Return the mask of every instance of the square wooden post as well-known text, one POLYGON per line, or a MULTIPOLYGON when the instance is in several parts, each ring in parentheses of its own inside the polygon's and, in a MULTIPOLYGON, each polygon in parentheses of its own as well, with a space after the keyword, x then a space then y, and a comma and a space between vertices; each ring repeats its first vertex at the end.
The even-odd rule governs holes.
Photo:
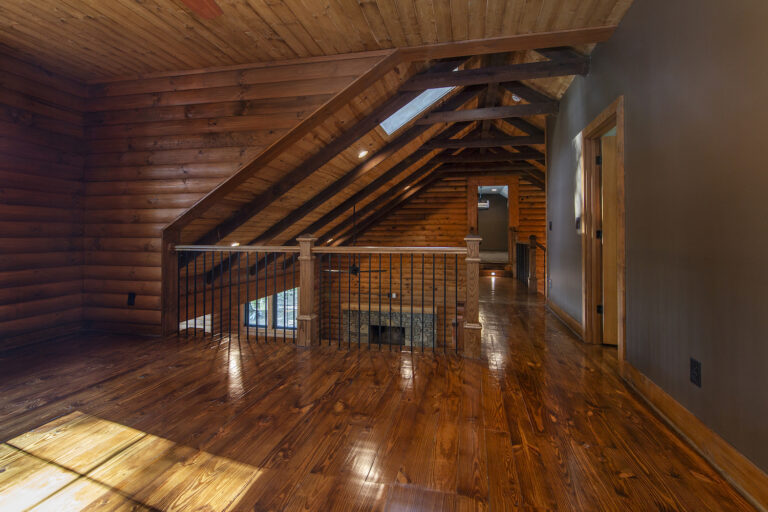
POLYGON ((517 259, 516 249, 517 243, 517 228, 513 227, 509 227, 508 244, 508 263, 506 267, 506 270, 511 273, 514 278, 518 278, 517 274, 517 267, 516 269, 517 259))
POLYGON ((528 284, 529 292, 533 293, 537 293, 537 277, 536 262, 537 244, 537 240, 535 235, 531 235, 529 245, 529 269, 528 284))
POLYGON ((167 336, 177 334, 179 327, 179 295, 178 284, 179 256, 175 249, 180 240, 180 235, 178 231, 164 230, 162 234, 161 273, 161 323, 162 335, 167 336))
POLYGON ((467 270, 466 285, 466 298, 464 316, 464 344, 463 355, 468 358, 479 359, 481 351, 481 325, 479 322, 479 268, 480 260, 479 249, 481 237, 474 235, 470 235, 464 238, 467 245, 467 256, 465 261, 467 270))
POLYGON ((297 345, 300 347, 308 347, 311 345, 313 336, 315 336, 318 318, 315 308, 315 262, 312 250, 316 238, 306 235, 297 238, 300 248, 299 260, 300 264, 300 284, 299 299, 297 345))

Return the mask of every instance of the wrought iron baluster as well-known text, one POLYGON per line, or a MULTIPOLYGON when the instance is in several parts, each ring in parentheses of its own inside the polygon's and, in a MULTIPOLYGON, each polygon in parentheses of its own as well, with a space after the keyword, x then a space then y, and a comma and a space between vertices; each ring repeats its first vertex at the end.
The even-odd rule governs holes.
POLYGON ((454 287, 455 291, 454 304, 454 347, 457 354, 458 352, 458 335, 459 331, 458 316, 458 254, 456 254, 454 261, 454 287))
POLYGON ((185 336, 188 337, 189 319, 189 264, 186 260, 185 267, 185 336))
POLYGON ((196 338, 197 332, 197 259, 195 256, 194 260, 193 271, 193 316, 194 318, 193 337, 196 338))
POLYGON ((203 279, 202 312, 203 324, 203 328, 202 337, 205 338, 206 330, 206 290, 207 286, 206 253, 205 250, 202 254, 202 260, 203 271, 202 275, 203 279))
POLYGON ((388 341, 389 346, 389 350, 391 353, 392 343, 392 264, 392 255, 391 252, 388 256, 389 266, 389 292, 388 296, 389 308, 388 341))
MULTIPOLYGON (((347 256, 348 270, 347 279, 348 283, 347 292, 347 300, 348 308, 351 303, 351 294, 352 264, 351 262, 352 256, 351 254, 347 256)), ((347 317, 348 351, 351 347, 351 311, 352 310, 348 309, 347 317)), ((342 314, 343 316, 343 309, 342 314)))
POLYGON ((287 307, 286 303, 287 291, 286 287, 287 285, 286 253, 283 253, 282 256, 283 278, 283 290, 282 294, 283 310, 283 342, 286 342, 287 316, 287 307))
POLYGON ((231 344, 232 328, 231 324, 232 320, 232 288, 233 284, 232 277, 232 261, 233 263, 232 255, 231 251, 227 253, 228 269, 229 274, 228 285, 228 337, 231 344))
MULTIPOLYGON (((358 288, 357 297, 358 301, 357 320, 357 334, 358 350, 360 350, 361 338, 361 319, 362 315, 361 304, 361 285, 362 277, 358 271, 357 281, 358 283, 358 288)), ((362 254, 361 259, 362 261, 362 254)))
POLYGON ((223 306, 224 272, 224 261, 223 250, 220 254, 220 297, 219 311, 220 335, 220 339, 223 339, 224 330, 223 329, 223 306))
POLYGON ((180 252, 177 255, 177 301, 176 305, 177 313, 177 323, 176 321, 177 329, 177 337, 180 337, 180 333, 181 304, 181 269, 183 258, 184 253, 180 252))
POLYGON ((443 351, 446 352, 447 337, 447 333, 446 324, 448 311, 447 304, 447 254, 444 253, 443 256, 443 351))
POLYGON ((296 281, 296 255, 292 254, 291 260, 292 274, 292 303, 293 325, 292 335, 293 343, 297 342, 296 341, 296 337, 298 326, 297 311, 297 307, 296 300, 297 302, 296 281))
POLYGON ((241 313, 241 304, 240 300, 241 296, 241 259, 242 253, 237 253, 237 260, 238 264, 237 273, 237 299, 236 303, 237 317, 237 329, 238 343, 240 340, 241 313))
POLYGON ((437 336, 438 332, 437 327, 437 317, 438 309, 436 303, 436 283, 435 279, 436 273, 436 262, 435 255, 433 252, 432 259, 432 281, 431 285, 432 289, 432 331, 433 335, 432 344, 432 351, 435 352, 435 347, 437 343, 437 336))
POLYGON ((249 257, 250 253, 246 251, 246 279, 245 302, 244 312, 245 318, 245 325, 244 325, 246 336, 246 340, 249 344, 250 331, 249 333, 250 325, 249 316, 250 304, 249 298, 250 270, 250 259, 249 257))
POLYGON ((379 351, 381 348, 382 337, 381 318, 381 305, 382 307, 381 298, 381 278, 382 260, 382 256, 379 252, 378 259, 378 285, 377 289, 378 301, 378 316, 377 325, 378 333, 379 351))
POLYGON ((422 353, 424 350, 424 341, 425 327, 424 323, 425 319, 424 300, 425 262, 425 256, 426 255, 422 254, 421 263, 422 261, 421 276, 421 330, 420 335, 421 343, 421 347, 422 353))

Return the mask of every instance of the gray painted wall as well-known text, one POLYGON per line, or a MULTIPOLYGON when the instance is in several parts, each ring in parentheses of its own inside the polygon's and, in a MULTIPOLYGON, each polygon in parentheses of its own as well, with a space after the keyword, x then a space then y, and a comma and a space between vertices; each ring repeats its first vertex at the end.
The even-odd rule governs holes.
POLYGON ((490 207, 487 209, 478 209, 478 232, 482 239, 480 246, 481 251, 507 251, 508 216, 507 199, 499 194, 486 194, 482 197, 489 199, 490 207))
POLYGON ((636 367, 759 466, 768 472, 768 347, 768 100, 768 2, 761 0, 637 0, 610 41, 595 48, 590 75, 576 79, 562 100, 559 116, 549 122, 548 216, 554 225, 548 241, 552 301, 578 319, 581 314, 581 247, 575 227, 574 200, 576 165, 572 141, 583 128, 622 93, 625 97, 626 137, 625 153, 627 229, 627 359, 636 367), (690 356, 702 361, 703 386, 700 390, 688 381, 690 356))

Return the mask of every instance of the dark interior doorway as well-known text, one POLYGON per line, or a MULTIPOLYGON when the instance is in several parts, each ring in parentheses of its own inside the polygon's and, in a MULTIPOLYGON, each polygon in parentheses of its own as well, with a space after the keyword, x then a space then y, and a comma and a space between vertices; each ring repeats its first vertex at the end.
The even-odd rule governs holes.
POLYGON ((507 186, 478 186, 478 234, 483 238, 480 245, 481 259, 490 261, 497 259, 499 263, 505 263, 508 259, 508 247, 509 217, 508 190, 507 186))

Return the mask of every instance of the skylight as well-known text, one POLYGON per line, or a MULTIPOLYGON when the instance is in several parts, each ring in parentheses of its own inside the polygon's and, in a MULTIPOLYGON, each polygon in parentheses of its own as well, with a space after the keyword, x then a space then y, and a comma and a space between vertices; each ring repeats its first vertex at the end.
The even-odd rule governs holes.
POLYGON ((412 120, 423 111, 431 106, 451 91, 454 87, 445 87, 426 90, 381 123, 380 125, 388 135, 390 135, 412 120))

